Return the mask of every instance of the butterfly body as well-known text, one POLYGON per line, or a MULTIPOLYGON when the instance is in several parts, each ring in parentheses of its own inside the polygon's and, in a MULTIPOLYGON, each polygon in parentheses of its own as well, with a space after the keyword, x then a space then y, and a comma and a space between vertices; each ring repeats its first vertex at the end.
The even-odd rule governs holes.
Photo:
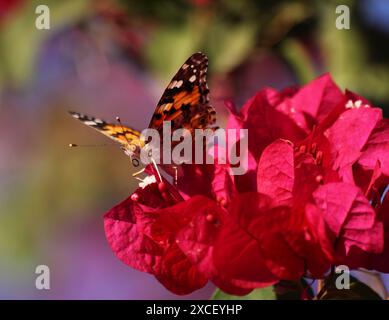
MULTIPOLYGON (((203 129, 211 127, 216 123, 216 113, 213 107, 209 103, 209 90, 207 84, 206 78, 208 63, 208 58, 202 53, 199 52, 194 54, 184 63, 170 82, 159 101, 149 124, 149 128, 156 129, 162 135, 163 125, 164 121, 170 121, 172 131, 181 128, 187 129, 192 133, 194 129, 203 129)), ((131 157, 134 166, 139 166, 140 151, 146 144, 141 138, 140 132, 120 124, 112 124, 100 119, 91 117, 75 112, 69 112, 73 117, 81 121, 85 124, 97 130, 120 144, 125 153, 131 157)))

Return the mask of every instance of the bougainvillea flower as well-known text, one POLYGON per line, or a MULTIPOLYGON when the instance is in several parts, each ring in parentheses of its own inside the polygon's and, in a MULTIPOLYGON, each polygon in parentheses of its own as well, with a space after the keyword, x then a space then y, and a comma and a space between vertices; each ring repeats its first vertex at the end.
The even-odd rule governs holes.
POLYGON ((176 188, 164 180, 156 179, 138 189, 126 200, 109 211, 105 216, 105 228, 108 240, 117 257, 127 264, 139 270, 151 273, 168 289, 178 294, 186 294, 204 286, 209 280, 227 293, 242 295, 254 289, 270 285, 280 280, 296 280, 304 276, 322 278, 333 265, 344 264, 352 268, 361 267, 389 272, 389 195, 384 196, 389 180, 389 121, 383 118, 381 110, 372 106, 367 100, 348 91, 343 93, 327 74, 300 88, 288 88, 280 92, 269 88, 261 90, 243 106, 239 112, 229 105, 228 129, 248 129, 248 171, 243 175, 232 175, 229 164, 199 165, 186 164, 181 166, 181 175, 176 188))
MULTIPOLYGON (((104 223, 107 240, 118 258, 130 266, 142 271, 151 273, 170 290, 178 294, 186 294, 204 286, 207 280, 189 261, 174 241, 174 231, 184 222, 177 218, 181 210, 181 206, 175 206, 176 201, 172 196, 172 188, 167 182, 154 182, 143 188, 139 188, 127 199, 110 210, 104 217, 104 223), (165 223, 169 228, 159 229, 155 226, 164 227, 165 223)), ((183 200, 179 195, 175 194, 179 202, 183 200)))
POLYGON ((329 232, 324 236, 333 242, 333 247, 336 252, 336 260, 337 264, 344 264, 351 268, 360 267, 366 267, 359 258, 357 253, 350 249, 356 249, 360 252, 377 254, 382 252, 384 243, 383 232, 383 224, 378 219, 377 214, 359 188, 355 186, 345 183, 331 183, 320 187, 314 192, 313 196, 316 206, 320 210, 320 214, 323 218, 329 232))
MULTIPOLYGON (((316 79, 299 90, 292 89, 279 92, 272 89, 263 89, 253 98, 243 106, 239 113, 230 109, 231 116, 228 125, 232 127, 248 128, 250 133, 249 146, 251 152, 260 158, 269 141, 278 138, 286 139, 294 145, 297 151, 308 156, 313 156, 320 172, 316 177, 324 184, 334 182, 345 182, 358 186, 367 197, 368 202, 381 197, 388 183, 389 124, 388 119, 383 119, 381 109, 375 108, 365 99, 349 91, 342 93, 328 74, 316 79), (373 176, 377 174, 377 163, 380 169, 380 176, 374 184, 372 189, 368 190, 373 176), (291 123, 292 122, 305 133, 301 134, 291 123), (284 119, 276 110, 289 117, 284 119), (272 125, 273 121, 278 123, 272 125)), ((266 192, 266 188, 274 188, 273 179, 262 179, 261 186, 259 192, 266 192)), ((272 162, 268 162, 269 167, 262 171, 265 176, 274 174, 272 162)), ((280 194, 276 199, 281 203, 286 196, 285 189, 280 189, 280 194)), ((298 197, 311 194, 301 190, 292 197, 298 197)), ((273 161, 277 159, 286 165, 288 159, 280 159, 274 156, 273 161)), ((291 185, 290 179, 284 183, 291 185)), ((304 177, 309 180, 309 174, 304 177)), ((304 182, 300 185, 307 187, 304 182)))
POLYGON ((319 216, 314 219, 309 219, 305 212, 306 206, 312 198, 312 193, 322 182, 322 168, 318 166, 313 156, 308 154, 297 152, 290 141, 277 140, 266 148, 261 157, 258 167, 258 191, 262 194, 266 194, 270 199, 274 208, 284 207, 283 214, 278 216, 267 215, 268 222, 263 224, 263 230, 257 230, 258 233, 268 233, 267 240, 263 245, 268 244, 268 248, 264 248, 268 253, 268 260, 273 266, 272 271, 277 273, 281 279, 296 279, 308 272, 318 277, 322 276, 327 270, 333 260, 332 251, 328 242, 320 237, 325 228, 323 219, 319 216), (274 242, 287 244, 284 248, 281 255, 285 255, 285 251, 289 250, 288 259, 280 260, 280 250, 274 251, 274 242), (269 225, 273 225, 273 231, 268 232, 269 225), (277 237, 272 239, 273 235, 277 237))
MULTIPOLYGON (((139 270, 153 274, 163 285, 176 294, 186 294, 204 286, 208 280, 212 280, 218 286, 228 292, 238 294, 246 294, 256 287, 269 285, 275 282, 276 278, 270 275, 266 282, 257 283, 245 286, 241 284, 242 279, 235 279, 226 276, 216 269, 212 254, 214 246, 218 245, 218 251, 223 252, 221 246, 225 247, 229 246, 224 237, 220 232, 229 220, 227 212, 212 199, 202 196, 195 196, 186 201, 181 197, 177 203, 167 202, 161 194, 161 184, 154 182, 143 189, 139 188, 127 199, 109 211, 104 218, 107 239, 117 257, 125 263, 139 270)), ((251 266, 253 275, 258 266, 254 264, 242 264, 242 266, 251 266)), ((166 193, 170 193, 172 186, 165 181, 162 186, 168 186, 166 193)), ((263 278, 263 272, 259 272, 256 277, 263 278)), ((246 251, 246 257, 251 256, 246 251)))

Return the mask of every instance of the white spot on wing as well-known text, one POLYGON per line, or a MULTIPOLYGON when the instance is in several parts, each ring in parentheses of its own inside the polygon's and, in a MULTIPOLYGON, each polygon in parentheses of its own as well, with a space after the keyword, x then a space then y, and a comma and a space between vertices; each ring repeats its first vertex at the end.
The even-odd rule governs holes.
POLYGON ((192 75, 189 79, 190 82, 194 82, 196 79, 196 75, 192 75))
POLYGON ((94 121, 84 121, 85 124, 91 126, 96 125, 96 122, 94 121))
POLYGON ((174 80, 170 83, 169 87, 170 89, 174 88, 177 82, 178 81, 174 80))

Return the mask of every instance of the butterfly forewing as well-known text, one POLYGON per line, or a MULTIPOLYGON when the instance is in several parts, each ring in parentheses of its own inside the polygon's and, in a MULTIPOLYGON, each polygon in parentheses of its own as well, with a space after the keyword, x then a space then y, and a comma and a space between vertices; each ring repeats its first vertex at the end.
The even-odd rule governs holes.
POLYGON ((202 53, 195 53, 183 64, 171 81, 164 92, 156 108, 150 123, 148 127, 160 130, 164 121, 171 121, 172 126, 172 130, 180 128, 194 129, 197 128, 205 128, 211 125, 215 122, 215 112, 212 106, 209 105, 209 91, 206 78, 207 73, 208 61, 207 56, 202 53))

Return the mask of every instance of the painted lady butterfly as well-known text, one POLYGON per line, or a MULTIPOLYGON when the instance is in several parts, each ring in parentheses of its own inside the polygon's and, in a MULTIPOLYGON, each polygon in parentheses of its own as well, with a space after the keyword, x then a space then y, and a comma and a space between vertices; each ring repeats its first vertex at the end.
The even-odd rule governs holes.
MULTIPOLYGON (((155 110, 148 128, 156 129, 162 133, 163 121, 171 121, 171 127, 173 131, 179 128, 184 128, 190 130, 191 132, 195 129, 204 129, 212 126, 216 121, 216 113, 213 107, 209 103, 209 90, 207 84, 206 78, 208 63, 208 57, 204 54, 199 52, 193 54, 181 67, 171 81, 165 90, 155 110)), ((140 138, 140 132, 122 125, 118 118, 119 124, 114 124, 108 123, 100 119, 91 117, 75 112, 69 112, 73 117, 81 121, 85 124, 95 129, 119 143, 127 155, 131 157, 134 166, 139 166, 139 157, 141 148, 144 147, 144 143, 140 138)))

